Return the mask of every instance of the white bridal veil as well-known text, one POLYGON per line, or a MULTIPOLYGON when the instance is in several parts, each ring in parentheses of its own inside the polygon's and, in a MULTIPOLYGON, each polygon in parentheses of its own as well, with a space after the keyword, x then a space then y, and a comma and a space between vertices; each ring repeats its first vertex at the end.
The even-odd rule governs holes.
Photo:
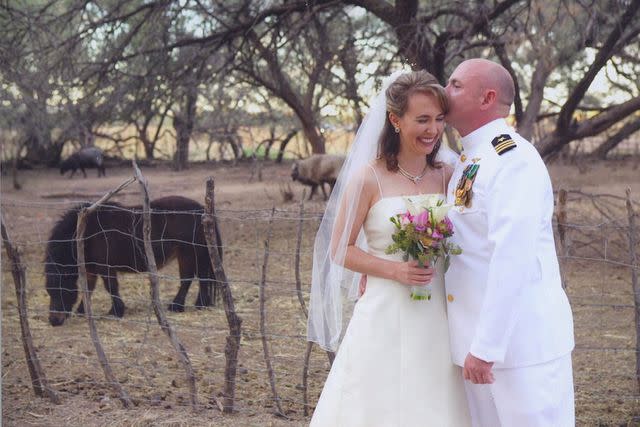
MULTIPOLYGON (((378 156, 378 145, 386 120, 386 88, 404 72, 398 71, 383 80, 383 84, 379 94, 371 102, 370 109, 357 132, 356 136, 327 204, 325 212, 315 240, 314 248, 312 278, 308 324, 308 340, 315 342, 326 350, 335 351, 338 346, 342 330, 343 315, 342 298, 342 288, 350 299, 356 299, 360 275, 343 267, 348 238, 352 229, 357 206, 363 185, 363 168, 378 156), (342 214, 337 218, 338 211, 342 214)), ((364 233, 360 231, 356 244, 363 249, 367 249, 364 233)))

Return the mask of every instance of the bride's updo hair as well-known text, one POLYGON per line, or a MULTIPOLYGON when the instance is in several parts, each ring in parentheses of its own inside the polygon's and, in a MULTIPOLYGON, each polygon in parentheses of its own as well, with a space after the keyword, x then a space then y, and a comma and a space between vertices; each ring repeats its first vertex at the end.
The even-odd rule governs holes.
MULTIPOLYGON (((386 106, 387 112, 385 125, 379 143, 379 157, 384 159, 388 170, 394 172, 398 170, 398 162, 397 157, 400 147, 400 138, 389 118, 389 113, 393 113, 400 118, 407 112, 409 97, 417 92, 429 95, 436 99, 444 114, 448 113, 449 106, 447 97, 444 89, 433 75, 424 70, 420 70, 402 74, 388 87, 385 93, 386 97, 386 106)), ((426 157, 429 166, 438 168, 442 166, 434 161, 441 144, 440 138, 434 146, 433 151, 426 157)))

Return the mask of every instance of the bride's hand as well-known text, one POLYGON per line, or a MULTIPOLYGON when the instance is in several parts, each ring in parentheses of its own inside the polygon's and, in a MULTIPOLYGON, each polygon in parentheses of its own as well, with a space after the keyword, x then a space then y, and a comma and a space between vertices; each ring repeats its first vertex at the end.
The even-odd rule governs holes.
POLYGON ((413 286, 417 286, 429 284, 431 282, 434 271, 431 267, 420 267, 417 261, 410 261, 406 262, 397 263, 395 268, 392 275, 394 280, 407 285, 413 286))

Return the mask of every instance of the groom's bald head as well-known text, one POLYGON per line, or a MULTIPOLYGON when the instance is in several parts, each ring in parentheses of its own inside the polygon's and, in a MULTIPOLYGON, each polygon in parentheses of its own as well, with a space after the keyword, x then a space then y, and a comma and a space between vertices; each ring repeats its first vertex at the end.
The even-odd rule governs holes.
POLYGON ((506 107, 510 107, 513 103, 515 96, 515 86, 512 78, 508 71, 500 64, 489 60, 479 58, 475 58, 462 62, 459 67, 467 67, 477 80, 478 89, 482 92, 493 89, 496 93, 498 103, 506 107))
POLYGON ((510 74, 502 65, 485 59, 476 58, 464 61, 453 71, 446 89, 450 103, 450 110, 447 114, 447 121, 463 135, 492 120, 507 117, 515 96, 515 89, 514 82, 510 74))
POLYGON ((481 87, 486 90, 491 89, 495 90, 498 96, 498 102, 509 107, 513 104, 513 100, 516 94, 516 89, 510 74, 503 66, 495 62, 479 58, 468 60, 470 66, 477 66, 479 80, 481 87))

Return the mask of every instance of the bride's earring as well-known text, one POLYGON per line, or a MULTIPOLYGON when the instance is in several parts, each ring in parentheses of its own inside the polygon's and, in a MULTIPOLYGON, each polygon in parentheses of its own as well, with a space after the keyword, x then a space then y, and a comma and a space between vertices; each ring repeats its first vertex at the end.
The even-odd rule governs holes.
POLYGON ((400 128, 398 127, 394 127, 395 131, 395 133, 400 133, 400 128))

